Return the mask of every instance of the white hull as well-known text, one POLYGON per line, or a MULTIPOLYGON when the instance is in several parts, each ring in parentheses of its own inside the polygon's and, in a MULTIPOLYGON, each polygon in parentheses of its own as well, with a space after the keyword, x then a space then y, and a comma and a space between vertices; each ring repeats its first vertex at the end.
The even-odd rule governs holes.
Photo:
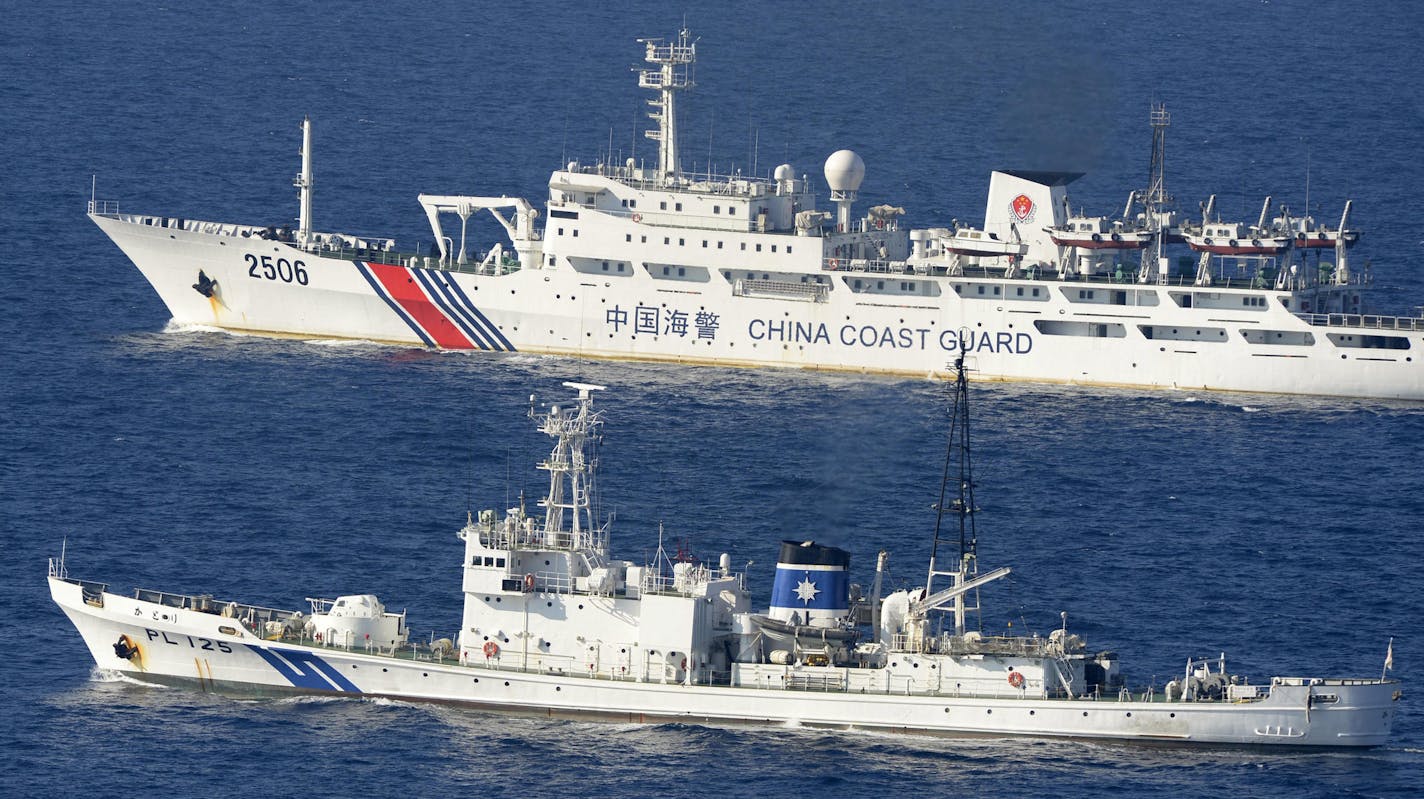
MULTIPOLYGON (((235 620, 103 592, 101 600, 86 602, 80 584, 51 576, 51 595, 78 629, 99 667, 153 682, 180 682, 210 689, 271 694, 300 693, 385 697, 456 703, 498 710, 564 716, 592 716, 630 721, 675 720, 724 723, 784 724, 955 735, 1014 735, 1238 745, 1375 746, 1386 742, 1394 710, 1395 681, 1275 681, 1267 698, 1248 703, 961 697, 916 686, 910 692, 833 692, 681 684, 645 678, 622 680, 525 671, 502 660, 427 661, 262 639, 239 627, 235 635, 218 631, 235 620), (116 657, 112 645, 124 634, 139 644, 140 654, 129 660, 116 657), (1334 703, 1308 702, 1310 694, 1338 697, 1334 703)), ((786 675, 844 671, 833 667, 785 666, 786 675)))
MULTIPOLYGON (((1424 400, 1424 321, 1359 316, 1298 314, 1304 294, 1251 288, 1158 285, 937 274, 828 270, 815 238, 780 237, 798 248, 778 261, 777 273, 828 282, 830 289, 806 294, 747 291, 737 271, 724 275, 734 259, 700 248, 676 261, 707 269, 702 281, 658 277, 652 265, 673 260, 652 243, 624 276, 557 266, 493 274, 401 267, 382 270, 394 284, 386 286, 361 262, 302 251, 289 244, 220 232, 237 226, 186 222, 184 227, 156 226, 152 217, 91 213, 91 217, 142 271, 178 322, 269 334, 362 339, 429 346, 521 351, 586 357, 743 366, 767 366, 909 375, 946 374, 963 341, 977 378, 1091 385, 1215 390, 1424 400), (249 256, 302 262, 307 282, 265 277, 249 256), (211 299, 193 289, 200 271, 218 284, 211 299)), ((606 236, 611 250, 629 237, 668 230, 585 209, 587 237, 606 236)), ((712 230, 695 235, 738 240, 712 230)))

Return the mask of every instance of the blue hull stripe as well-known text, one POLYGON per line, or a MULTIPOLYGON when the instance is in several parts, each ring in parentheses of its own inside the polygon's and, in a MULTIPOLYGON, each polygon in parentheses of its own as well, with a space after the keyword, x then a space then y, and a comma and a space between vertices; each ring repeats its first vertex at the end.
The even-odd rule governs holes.
POLYGON ((481 349, 490 349, 486 337, 472 327, 458 308, 453 307, 449 297, 436 288, 435 280, 429 270, 415 269, 409 270, 435 305, 460 328, 467 338, 481 349))
POLYGON ((341 674, 336 668, 313 653, 273 647, 269 648, 248 644, 248 648, 257 653, 295 687, 316 690, 361 693, 360 689, 341 674))
POLYGON ((359 272, 367 281, 376 293, 392 310, 398 317, 402 319, 421 340, 427 347, 435 347, 434 342, 421 328, 386 292, 375 277, 369 271, 365 263, 357 261, 355 265, 359 272))
POLYGON ((453 279, 448 279, 449 286, 460 299, 465 307, 471 312, 485 325, 485 329, 496 337, 506 350, 512 352, 516 350, 512 344, 486 316, 472 303, 468 297, 453 279))
POLYGON ((431 272, 432 281, 460 315, 484 336, 494 350, 510 349, 507 341, 501 346, 502 338, 488 321, 479 315, 477 311, 460 292, 452 276, 431 272))

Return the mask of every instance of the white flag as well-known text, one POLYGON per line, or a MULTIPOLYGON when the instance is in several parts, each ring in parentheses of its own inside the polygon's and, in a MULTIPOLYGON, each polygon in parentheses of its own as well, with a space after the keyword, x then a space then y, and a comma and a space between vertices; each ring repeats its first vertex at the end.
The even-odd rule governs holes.
POLYGON ((1391 638, 1388 645, 1386 659, 1385 657, 1384 667, 1386 671, 1392 671, 1393 665, 1392 642, 1392 638, 1391 638))

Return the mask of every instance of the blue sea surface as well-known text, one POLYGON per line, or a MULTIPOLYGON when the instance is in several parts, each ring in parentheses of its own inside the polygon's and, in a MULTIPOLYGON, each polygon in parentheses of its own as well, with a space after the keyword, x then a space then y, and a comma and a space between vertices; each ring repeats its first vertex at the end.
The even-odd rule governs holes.
POLYGON ((961 740, 804 729, 629 725, 513 717, 401 702, 317 699, 245 701, 96 675, 90 654, 45 591, 45 565, 67 539, 71 573, 115 585, 198 592, 278 607, 302 607, 304 597, 374 591, 422 633, 452 634, 460 620, 458 529, 470 510, 507 507, 543 490, 533 463, 546 445, 524 416, 530 395, 561 400, 569 378, 609 385, 602 490, 620 556, 640 561, 655 550, 659 526, 707 558, 728 551, 767 599, 778 541, 808 537, 851 550, 853 579, 868 583, 877 550, 889 549, 895 586, 922 580, 945 432, 945 387, 932 381, 429 351, 346 342, 299 342, 169 327, 165 308, 128 260, 82 215, 92 187, 126 211, 255 224, 291 223, 302 116, 315 124, 316 228, 428 242, 418 192, 542 196, 550 169, 570 159, 655 157, 634 75, 641 37, 672 35, 684 20, 700 38, 695 90, 684 103, 684 167, 768 171, 783 160, 816 177, 827 153, 850 146, 868 165, 860 203, 902 205, 914 226, 982 219, 989 170, 1004 167, 1083 170, 1072 204, 1111 214, 1147 179, 1150 101, 1168 103, 1167 185, 1188 210, 1215 191, 1224 217, 1253 220, 1266 193, 1301 211, 1334 224, 1349 197, 1365 235, 1352 257, 1371 266, 1382 311, 1413 314, 1423 302, 1424 83, 1418 77, 1424 5, 1328 3, 820 4, 730 3, 701 9, 629 4, 97 4, 64 1, 7 8, 0 58, 0 297, 0 552, 0 795, 563 796, 799 795, 1418 796, 1424 783, 1424 716, 1415 687, 1424 659, 1424 406, 1407 403, 994 384, 972 387, 983 563, 1013 565, 1014 576, 985 592, 984 629, 1051 629, 1062 611, 1093 648, 1119 651, 1134 685, 1170 679, 1190 656, 1220 653, 1258 681, 1274 674, 1378 675, 1390 637, 1404 694, 1390 745, 1361 752, 1230 751, 1033 740, 961 740))

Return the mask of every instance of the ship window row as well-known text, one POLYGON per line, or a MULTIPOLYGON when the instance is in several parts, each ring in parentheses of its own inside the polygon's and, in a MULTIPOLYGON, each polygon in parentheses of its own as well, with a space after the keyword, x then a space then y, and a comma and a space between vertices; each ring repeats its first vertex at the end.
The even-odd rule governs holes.
POLYGON ((721 273, 727 282, 735 282, 739 280, 756 281, 775 281, 782 284, 795 282, 795 279, 799 277, 799 282, 805 284, 829 285, 822 275, 798 275, 786 273, 778 273, 774 276, 770 273, 758 273, 750 271, 744 272, 742 278, 737 277, 738 272, 731 270, 722 270, 721 273))
MULTIPOLYGON (((1126 336, 1125 326, 1120 324, 1061 320, 1036 320, 1033 325, 1044 335, 1102 338, 1122 338, 1126 336)), ((1138 330, 1145 339, 1154 340, 1210 343, 1227 341, 1227 330, 1214 327, 1190 328, 1138 325, 1138 330)), ((1296 346, 1314 346, 1316 339, 1312 333, 1303 331, 1262 330, 1252 328, 1239 331, 1247 343, 1261 345, 1296 346)), ((1326 336, 1336 347, 1370 349, 1409 350, 1412 344, 1406 337, 1341 334, 1331 333, 1326 336)))
MULTIPOLYGON (((562 226, 556 229, 556 235, 562 236, 565 234, 565 230, 562 226)), ((571 237, 579 237, 579 232, 577 228, 573 228, 571 231, 571 237)))
POLYGON ((1406 350, 1411 346, 1408 338, 1394 336, 1374 335, 1363 335, 1328 333, 1327 338, 1338 347, 1354 348, 1406 350))
MULTIPOLYGON (((1247 308, 1265 311, 1270 301, 1267 296, 1240 296, 1241 303, 1236 302, 1238 295, 1233 293, 1211 292, 1175 292, 1169 292, 1170 297, 1179 307, 1186 308, 1213 309, 1247 308)), ((1289 310, 1290 306, 1288 298, 1280 297, 1281 305, 1289 310)))
POLYGON ((472 556, 471 563, 472 566, 481 566, 501 568, 505 567, 505 558, 501 557, 481 556, 472 556))
MULTIPOLYGON (((625 270, 625 264, 622 262, 617 262, 612 266, 616 267, 611 271, 615 271, 622 274, 625 270)), ((610 272, 610 262, 606 261, 601 261, 601 267, 603 272, 610 272)))
MULTIPOLYGON (((771 253, 778 253, 781 245, 773 244, 768 246, 771 253)), ((793 245, 785 245, 784 250, 786 254, 793 254, 793 245)), ((677 238, 677 246, 686 246, 686 238, 677 238)), ((701 248, 710 248, 710 240, 701 240, 701 248)), ((719 240, 715 242, 717 250, 724 249, 724 241, 719 240)), ((763 245, 759 243, 754 246, 755 252, 763 252, 763 245)), ((664 245, 671 246, 672 242, 671 237, 664 237, 664 245)), ((632 234, 628 232, 625 236, 625 242, 632 243, 632 234)), ((743 241, 740 245, 740 251, 747 251, 747 244, 743 241)), ((647 244, 647 238, 645 234, 639 238, 641 243, 647 244)), ((559 228, 559 235, 563 234, 563 229, 559 228)), ((576 229, 573 236, 577 236, 576 229)))
MULTIPOLYGON (((965 299, 994 299, 1009 294, 1005 287, 995 284, 966 283, 968 284, 957 284, 953 286, 955 292, 965 299)), ((1035 286, 1014 286, 1012 296, 1017 299, 1044 301, 1048 300, 1047 289, 1035 286)))
POLYGON ((636 199, 622 199, 621 202, 622 206, 626 208, 636 208, 636 199))
MULTIPOLYGON (((673 212, 679 212, 683 211, 683 204, 680 202, 674 202, 673 207, 673 212)), ((726 211, 728 216, 736 216, 736 206, 727 206, 726 211)), ((721 215, 722 211, 722 206, 715 204, 712 208, 714 215, 721 215)), ((668 211, 668 201, 659 201, 659 209, 663 211, 668 211)), ((628 200, 623 203, 627 207, 635 207, 635 201, 628 200)))

